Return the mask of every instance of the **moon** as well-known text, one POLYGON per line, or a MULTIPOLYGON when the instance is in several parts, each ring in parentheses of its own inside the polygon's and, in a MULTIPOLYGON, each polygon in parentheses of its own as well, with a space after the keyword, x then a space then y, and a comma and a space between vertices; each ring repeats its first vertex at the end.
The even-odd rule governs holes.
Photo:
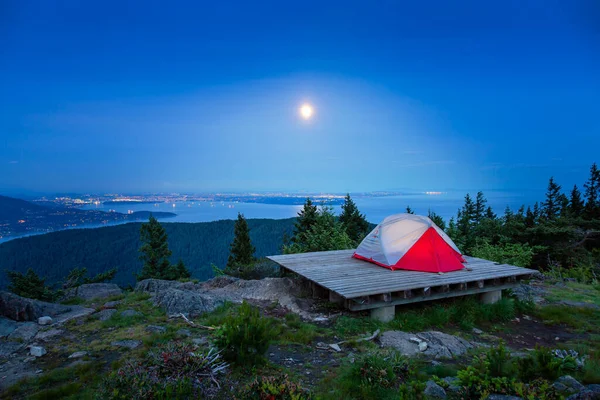
POLYGON ((314 109, 313 106, 307 103, 305 103, 300 107, 299 111, 300 115, 304 120, 308 120, 312 117, 314 113, 314 109))

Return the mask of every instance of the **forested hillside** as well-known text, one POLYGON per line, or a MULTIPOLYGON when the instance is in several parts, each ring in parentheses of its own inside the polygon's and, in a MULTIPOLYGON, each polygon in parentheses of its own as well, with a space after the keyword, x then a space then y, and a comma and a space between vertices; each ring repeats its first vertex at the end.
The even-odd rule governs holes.
MULTIPOLYGON (((138 250, 140 246, 140 223, 129 223, 122 225, 92 229, 77 229, 18 239, 0 245, 0 287, 6 287, 5 270, 13 270, 24 272, 30 267, 50 283, 61 281, 74 267, 86 267, 90 274, 97 274, 116 267, 118 271, 114 282, 121 285, 134 284, 134 274, 141 269, 138 250)), ((192 273, 192 277, 202 280, 212 277, 211 263, 224 268, 229 254, 229 246, 233 238, 234 220, 223 220, 206 223, 163 223, 168 235, 169 248, 173 251, 172 263, 182 259, 192 273)), ((280 220, 264 219, 249 219, 250 235, 258 257, 280 253, 284 234, 291 235, 295 219, 280 220)))

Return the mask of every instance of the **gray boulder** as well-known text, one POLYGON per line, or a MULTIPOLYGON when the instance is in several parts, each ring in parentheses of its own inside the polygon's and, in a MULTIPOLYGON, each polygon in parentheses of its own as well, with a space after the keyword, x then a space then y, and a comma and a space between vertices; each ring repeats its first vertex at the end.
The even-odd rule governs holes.
POLYGON ((31 346, 30 349, 30 355, 34 356, 35 357, 41 357, 47 353, 46 349, 44 347, 38 346, 31 346))
POLYGON ((139 340, 123 340, 119 341, 111 342, 112 346, 129 348, 130 349, 134 349, 141 345, 143 343, 139 340))
POLYGON ((224 303, 223 299, 215 297, 207 293, 203 293, 199 292, 172 288, 164 291, 160 291, 154 294, 153 299, 154 304, 164 309, 169 314, 183 314, 190 317, 198 316, 208 312, 212 312, 216 308, 224 303))
POLYGON ((17 341, 20 340, 26 342, 30 341, 38 332, 40 328, 37 323, 31 322, 27 322, 25 323, 19 324, 18 328, 13 331, 8 337, 9 340, 17 341))
POLYGON ((156 279, 146 279, 137 283, 135 287, 135 292, 143 292, 153 294, 181 286, 181 282, 156 279))
POLYGON ((106 302, 103 306, 103 308, 107 309, 111 308, 115 308, 123 302, 121 301, 108 301, 110 302, 106 302))
POLYGON ((112 283, 94 283, 90 284, 86 284, 66 290, 64 297, 66 299, 77 298, 81 298, 85 300, 100 299, 121 295, 123 292, 121 288, 117 285, 112 283))
POLYGON ((555 382, 555 387, 558 390, 557 386, 561 385, 567 388, 562 390, 570 393, 576 393, 581 391, 585 389, 585 386, 583 385, 570 375, 566 375, 558 378, 555 382))
POLYGON ((600 394, 600 384, 591 384, 587 386, 586 389, 587 390, 600 394))
POLYGON ((101 321, 105 321, 111 318, 117 311, 116 309, 105 309, 93 314, 93 317, 100 320, 101 321))
POLYGON ((53 320, 50 316, 45 316, 38 318, 38 324, 41 325, 48 325, 52 324, 53 320))
POLYGON ((39 340, 44 341, 49 341, 58 336, 62 336, 64 333, 64 331, 60 329, 51 329, 47 330, 38 332, 34 339, 37 341, 39 340))
POLYGON ((19 323, 10 319, 4 317, 0 317, 0 338, 6 337, 11 334, 14 330, 18 328, 19 324, 19 323))
POLYGON ((585 389, 585 390, 567 397, 566 400, 600 400, 600 393, 592 391, 592 390, 585 389))
POLYGON ((445 390, 439 385, 433 381, 431 380, 430 380, 426 382, 426 386, 423 393, 427 399, 446 399, 447 396, 445 390))
POLYGON ((162 326, 152 325, 148 325, 145 330, 148 332, 155 333, 162 333, 166 332, 166 328, 162 326))
POLYGON ((78 310, 86 310, 81 306, 70 306, 45 302, 37 300, 25 298, 8 292, 0 292, 0 315, 16 321, 37 321, 39 317, 48 316, 52 317, 78 310))
POLYGON ((413 357, 419 354, 423 354, 427 357, 438 359, 443 358, 450 358, 460 356, 466 353, 473 345, 467 341, 459 337, 435 331, 422 332, 415 334, 399 331, 386 331, 380 337, 380 341, 383 347, 393 347, 402 354, 409 357, 413 357), (419 344, 413 340, 416 338, 427 343, 427 348, 424 352, 419 350, 419 344))
POLYGON ((0 340, 0 358, 4 358, 8 357, 13 354, 25 347, 25 344, 19 342, 15 342, 7 341, 0 340))

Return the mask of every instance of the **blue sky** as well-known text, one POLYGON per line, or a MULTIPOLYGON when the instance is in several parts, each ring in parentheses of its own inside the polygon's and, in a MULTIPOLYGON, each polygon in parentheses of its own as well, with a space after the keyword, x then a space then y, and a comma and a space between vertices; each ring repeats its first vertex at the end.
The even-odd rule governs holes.
POLYGON ((552 174, 566 187, 584 182, 591 162, 600 161, 600 7, 596 1, 448 1, 159 2, 81 2, 3 1, 0 13, 0 192, 99 192, 284 190, 288 191, 457 190, 517 190, 544 187, 552 174), (317 110, 309 124, 298 119, 298 106, 309 101, 317 110))

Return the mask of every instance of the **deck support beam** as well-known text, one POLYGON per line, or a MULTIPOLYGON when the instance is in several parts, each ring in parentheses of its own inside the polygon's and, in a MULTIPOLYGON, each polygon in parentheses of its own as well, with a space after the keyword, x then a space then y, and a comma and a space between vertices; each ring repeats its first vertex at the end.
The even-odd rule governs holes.
POLYGON ((333 303, 343 305, 345 301, 345 299, 341 296, 333 291, 329 291, 329 301, 333 303))
POLYGON ((496 291, 491 291, 483 293, 480 295, 480 299, 483 304, 493 304, 501 300, 502 296, 502 291, 500 290, 494 290, 496 291))
POLYGON ((393 320, 395 316, 395 306, 385 306, 387 307, 382 307, 371 309, 370 314, 371 318, 381 322, 389 322, 393 320))

